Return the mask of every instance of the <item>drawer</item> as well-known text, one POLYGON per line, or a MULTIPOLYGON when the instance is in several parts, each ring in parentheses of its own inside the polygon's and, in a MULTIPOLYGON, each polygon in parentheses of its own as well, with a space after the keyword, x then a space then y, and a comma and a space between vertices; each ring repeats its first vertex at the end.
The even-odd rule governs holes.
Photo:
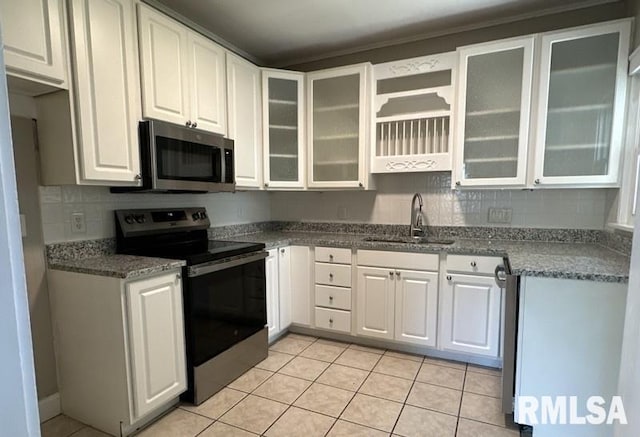
POLYGON ((351 265, 343 265, 323 263, 319 263, 315 262, 315 283, 320 284, 345 287, 351 287, 351 265))
POLYGON ((315 285, 315 305, 334 309, 349 310, 351 309, 351 288, 344 288, 321 285, 315 285))
POLYGON ((461 272, 494 275, 496 266, 503 264, 503 259, 499 257, 476 256, 468 255, 447 255, 446 270, 453 272, 461 272))
POLYGON ((351 331, 351 312, 345 311, 321 308, 316 307, 315 312, 315 324, 317 328, 327 329, 341 332, 350 333, 351 331))
POLYGON ((358 250, 357 255, 357 264, 360 266, 365 266, 404 269, 408 270, 439 271, 439 254, 412 253, 408 252, 376 251, 370 250, 358 250))
POLYGON ((343 264, 351 264, 352 261, 351 250, 352 249, 342 248, 315 247, 315 261, 318 262, 332 263, 343 264))

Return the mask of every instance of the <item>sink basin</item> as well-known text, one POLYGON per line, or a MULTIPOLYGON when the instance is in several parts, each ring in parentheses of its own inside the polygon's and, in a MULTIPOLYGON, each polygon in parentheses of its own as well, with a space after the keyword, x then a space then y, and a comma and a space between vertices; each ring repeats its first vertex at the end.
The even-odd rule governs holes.
POLYGON ((375 236, 373 237, 365 237, 362 241, 375 242, 397 243, 412 244, 422 244, 445 245, 450 245, 454 243, 454 240, 442 240, 423 238, 399 237, 383 237, 385 236, 379 237, 375 236))

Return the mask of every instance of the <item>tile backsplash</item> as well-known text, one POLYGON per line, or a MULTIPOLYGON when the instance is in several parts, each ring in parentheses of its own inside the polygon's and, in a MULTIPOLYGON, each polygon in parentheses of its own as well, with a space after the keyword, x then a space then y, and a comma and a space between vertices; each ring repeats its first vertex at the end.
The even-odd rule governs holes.
POLYGON ((40 186, 40 200, 45 243, 113 237, 115 236, 114 210, 142 208, 203 206, 207 208, 212 224, 216 226, 243 223, 266 221, 270 220, 270 204, 268 192, 247 192, 204 194, 184 194, 112 193, 105 187, 71 186, 40 186), (86 224, 86 233, 73 233, 71 226, 71 213, 84 212, 86 224))
POLYGON ((312 193, 304 192, 279 192, 271 194, 271 219, 286 221, 319 221, 332 222, 336 221, 389 224, 409 224, 411 198, 415 192, 421 193, 424 200, 424 214, 429 226, 499 226, 553 228, 603 229, 610 208, 606 189, 598 189, 494 190, 451 190, 451 177, 449 173, 414 173, 416 174, 375 175, 376 191, 360 192, 353 191, 312 193), (512 209, 512 219, 510 224, 493 224, 488 222, 488 210, 492 207, 512 209))

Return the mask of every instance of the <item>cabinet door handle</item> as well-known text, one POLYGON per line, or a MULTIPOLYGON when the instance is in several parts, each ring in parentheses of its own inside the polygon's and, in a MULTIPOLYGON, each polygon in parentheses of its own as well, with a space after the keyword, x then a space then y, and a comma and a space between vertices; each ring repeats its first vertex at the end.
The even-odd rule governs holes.
POLYGON ((401 273, 398 271, 395 272, 395 273, 397 277, 400 277, 401 273))
POLYGON ((540 183, 540 179, 535 179, 534 182, 535 185, 539 185, 540 183))
POLYGON ((141 174, 137 174, 134 176, 134 180, 136 181, 140 181, 142 179, 142 175, 141 174))
POLYGON ((449 275, 446 277, 447 281, 451 281, 452 280, 452 276, 449 275))
POLYGON ((390 277, 393 277, 394 273, 393 271, 390 271, 389 274, 390 277))
POLYGON ((331 317, 329 320, 329 324, 332 325, 333 324, 333 320, 331 317))
POLYGON ((334 276, 333 274, 334 273, 330 273, 329 276, 329 277, 332 281, 334 276))
POLYGON ((264 183, 264 187, 268 187, 270 185, 268 183, 264 183))
POLYGON ((477 267, 477 263, 474 261, 473 260, 470 264, 472 268, 473 266, 473 268, 477 267))
POLYGON ((181 280, 181 274, 177 273, 179 274, 176 274, 176 279, 177 281, 181 280))
POLYGON ((333 296, 329 296, 329 298, 330 302, 333 302, 333 296))
POLYGON ((364 186, 362 182, 360 182, 359 185, 360 188, 363 188, 364 186))
POLYGON ((185 124, 187 127, 191 127, 192 126, 192 122, 189 120, 188 121, 187 120, 185 124))
POLYGON ((455 185, 459 187, 460 185, 461 187, 461 182, 460 181, 456 181, 455 185))
POLYGON ((194 128, 198 127, 197 126, 197 122, 194 122, 191 127, 194 128))
POLYGON ((329 260, 332 262, 334 258, 334 257, 331 253, 329 256, 329 260))
POLYGON ((283 254, 285 253, 285 249, 283 247, 281 250, 282 255, 283 254))

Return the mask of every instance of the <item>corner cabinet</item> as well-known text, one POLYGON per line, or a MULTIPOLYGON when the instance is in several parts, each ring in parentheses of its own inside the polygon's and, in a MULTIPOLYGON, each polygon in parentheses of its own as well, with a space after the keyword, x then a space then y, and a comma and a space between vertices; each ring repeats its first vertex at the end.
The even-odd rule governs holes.
POLYGON ((235 168, 236 188, 262 188, 263 180, 262 109, 262 84, 260 68, 249 62, 227 51, 226 58, 227 80, 228 118, 228 137, 234 140, 235 168))
POLYGON ((620 21, 543 34, 540 39, 541 51, 537 114, 537 123, 535 133, 535 167, 533 185, 617 186, 619 182, 620 159, 622 146, 631 21, 620 21))
POLYGON ((304 120, 305 103, 304 98, 304 73, 276 70, 263 70, 262 77, 263 103, 264 180, 264 188, 301 189, 305 188, 306 174, 304 120))
POLYGON ((135 9, 135 2, 131 0, 71 0, 69 4, 70 10, 71 43, 73 65, 78 148, 78 159, 80 179, 85 183, 97 182, 136 185, 140 176, 140 156, 138 144, 138 123, 141 117, 140 102, 140 79, 138 67, 137 35, 135 9), (113 31, 122 37, 116 39, 112 35, 113 31))
POLYGON ((61 407, 65 414, 111 435, 128 435, 178 401, 179 396, 187 387, 181 270, 175 270, 152 276, 131 280, 54 270, 49 270, 48 277, 51 295, 52 315, 57 352, 61 407))
POLYGON ((4 56, 8 75, 59 88, 68 89, 67 68, 65 50, 66 42, 65 15, 64 0, 0 0, 0 21, 4 46, 4 56))
POLYGON ((367 147, 369 138, 370 90, 372 68, 371 64, 367 63, 307 73, 308 137, 308 188, 366 188, 368 177, 367 147))
POLYGON ((454 145, 455 152, 453 182, 455 186, 526 186, 527 162, 534 53, 534 36, 463 47, 458 50, 459 62, 458 92, 455 110, 455 122, 454 145))
POLYGON ((196 128, 223 135, 226 135, 226 112, 225 53, 224 49, 208 39, 174 20, 146 5, 138 4, 140 57, 141 63, 143 116, 196 128))

